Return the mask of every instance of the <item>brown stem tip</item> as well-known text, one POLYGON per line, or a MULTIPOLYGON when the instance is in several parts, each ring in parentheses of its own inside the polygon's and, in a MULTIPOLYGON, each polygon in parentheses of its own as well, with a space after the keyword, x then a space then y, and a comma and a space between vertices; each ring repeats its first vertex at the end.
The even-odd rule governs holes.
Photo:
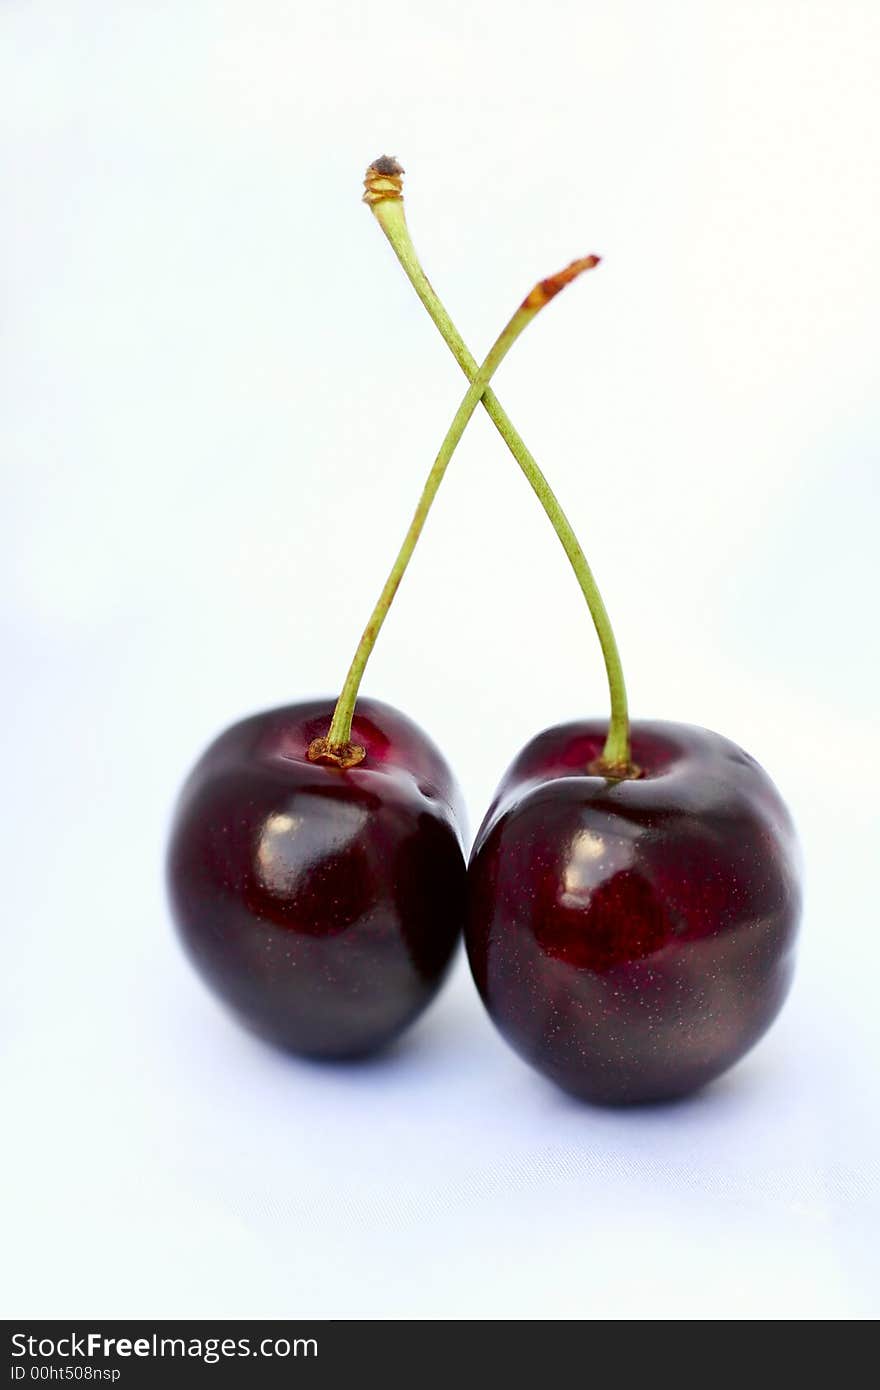
POLYGON ((538 283, 525 298, 521 308, 538 310, 542 308, 566 286, 583 273, 596 267, 600 262, 600 258, 594 254, 574 261, 562 271, 538 283))
POLYGON ((394 157, 381 156, 368 167, 364 180, 365 191, 363 201, 370 205, 386 200, 399 200, 403 198, 402 184, 404 169, 394 157))
POLYGON ((366 750, 364 746, 355 744, 350 742, 338 747, 333 747, 325 736, 314 739, 310 744, 307 753, 309 761, 333 765, 343 769, 348 769, 356 766, 363 761, 366 756, 366 750))
POLYGON ((370 167, 378 174, 393 176, 397 176, 402 175, 405 171, 396 158, 391 156, 383 155, 374 161, 370 167))

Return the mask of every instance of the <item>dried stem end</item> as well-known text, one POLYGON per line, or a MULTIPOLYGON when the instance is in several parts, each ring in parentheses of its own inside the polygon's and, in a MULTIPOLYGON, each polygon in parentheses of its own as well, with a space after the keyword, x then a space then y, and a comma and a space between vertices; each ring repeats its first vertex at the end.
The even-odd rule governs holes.
POLYGON ((574 261, 563 270, 537 284, 526 297, 522 304, 522 309, 540 310, 567 285, 581 274, 596 267, 600 262, 600 256, 590 255, 574 261))
POLYGON ((401 200, 403 196, 402 186, 404 170, 395 157, 383 156, 373 162, 367 170, 364 180, 365 192, 362 200, 371 206, 384 200, 401 200))
POLYGON ((356 744, 350 742, 338 747, 333 747, 326 737, 318 737, 310 743, 307 753, 308 761, 336 766, 342 769, 349 769, 361 763, 366 758, 366 750, 364 746, 356 744))

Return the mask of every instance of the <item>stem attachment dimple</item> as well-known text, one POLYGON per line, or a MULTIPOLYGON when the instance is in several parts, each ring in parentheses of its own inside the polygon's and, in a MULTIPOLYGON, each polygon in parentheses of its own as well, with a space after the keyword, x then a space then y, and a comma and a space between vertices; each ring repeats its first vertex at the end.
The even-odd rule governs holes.
POLYGON ((327 736, 315 738, 309 745, 307 753, 309 761, 324 763, 346 769, 356 766, 366 758, 366 749, 363 745, 347 742, 337 747, 332 746, 327 736))
MULTIPOLYGON (((588 770, 619 780, 640 775, 631 759, 628 705, 621 661, 611 623, 595 579, 575 533, 549 483, 492 390, 487 386, 481 399, 484 406, 545 511, 563 547, 591 613, 603 655, 610 696, 610 722, 602 755, 588 770)), ((400 164, 384 157, 370 166, 365 183, 372 193, 366 199, 417 294, 469 382, 474 381, 478 365, 423 270, 406 224, 400 164), (388 175, 382 171, 394 164, 394 191, 386 197, 382 191, 388 175)), ((538 284, 523 303, 523 309, 535 300, 540 308, 567 283, 565 271, 538 284)), ((568 268, 578 274, 578 261, 568 268)))
POLYGON ((604 753, 600 757, 593 760, 588 764, 586 770, 588 774, 600 777, 612 782, 639 779, 642 775, 642 769, 636 764, 631 761, 615 764, 609 763, 604 753))

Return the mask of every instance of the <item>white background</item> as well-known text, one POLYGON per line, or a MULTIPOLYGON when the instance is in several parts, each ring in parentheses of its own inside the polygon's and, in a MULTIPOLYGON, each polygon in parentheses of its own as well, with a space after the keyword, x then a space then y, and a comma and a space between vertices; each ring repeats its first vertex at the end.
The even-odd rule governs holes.
MULTIPOLYGON (((3 176, 2 529, 3 994, 7 1315, 849 1319, 878 1314, 878 1140, 876 598, 880 180, 877 160, 880 11, 873 0, 720 0, 716 3, 396 3, 6 2, 0 23, 3 176), (465 383, 359 199, 364 165, 383 151, 406 164, 409 221, 427 269, 478 357, 534 280, 593 250, 605 263, 556 302, 518 345, 497 379, 498 392, 568 507, 606 594, 625 660, 634 712, 718 728, 763 760, 792 805, 807 853, 808 902, 797 986, 774 1032, 728 1078, 686 1104, 625 1114, 578 1107, 527 1070, 491 1031, 463 965, 431 1012, 391 1054, 363 1067, 315 1068, 274 1053, 228 1022, 179 955, 165 909, 160 868, 169 811, 180 780, 206 740, 243 713, 336 688, 465 383)), ((441 745, 461 778, 475 826, 507 761, 543 725, 607 709, 598 649, 558 544, 488 421, 479 412, 456 457, 363 687, 414 715, 441 745)))

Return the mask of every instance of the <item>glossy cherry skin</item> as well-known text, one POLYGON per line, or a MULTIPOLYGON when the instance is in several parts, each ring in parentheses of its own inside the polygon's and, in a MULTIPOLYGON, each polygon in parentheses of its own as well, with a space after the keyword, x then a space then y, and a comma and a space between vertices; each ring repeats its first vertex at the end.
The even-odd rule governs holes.
POLYGON ((632 727, 632 755, 642 774, 637 780, 609 781, 585 771, 601 753, 607 725, 585 721, 552 728, 528 743, 506 773, 476 839, 470 862, 467 944, 472 971, 488 1012, 507 1041, 540 1072, 583 1099, 609 1104, 664 1100, 687 1094, 718 1076, 751 1048, 777 1015, 789 988, 801 900, 798 852, 789 813, 770 779, 755 761, 732 742, 700 728, 665 722, 638 722, 632 727))
POLYGON ((240 1020, 264 1038, 297 1054, 328 1058, 353 1057, 375 1051, 393 1040, 425 1008, 440 986, 464 923, 466 880, 459 798, 452 774, 438 750, 413 722, 384 703, 359 701, 351 737, 367 749, 363 763, 347 770, 307 760, 309 742, 327 733, 334 701, 319 700, 260 713, 229 728, 207 749, 184 785, 175 815, 168 854, 168 885, 173 914, 182 942, 199 975, 240 1020))

